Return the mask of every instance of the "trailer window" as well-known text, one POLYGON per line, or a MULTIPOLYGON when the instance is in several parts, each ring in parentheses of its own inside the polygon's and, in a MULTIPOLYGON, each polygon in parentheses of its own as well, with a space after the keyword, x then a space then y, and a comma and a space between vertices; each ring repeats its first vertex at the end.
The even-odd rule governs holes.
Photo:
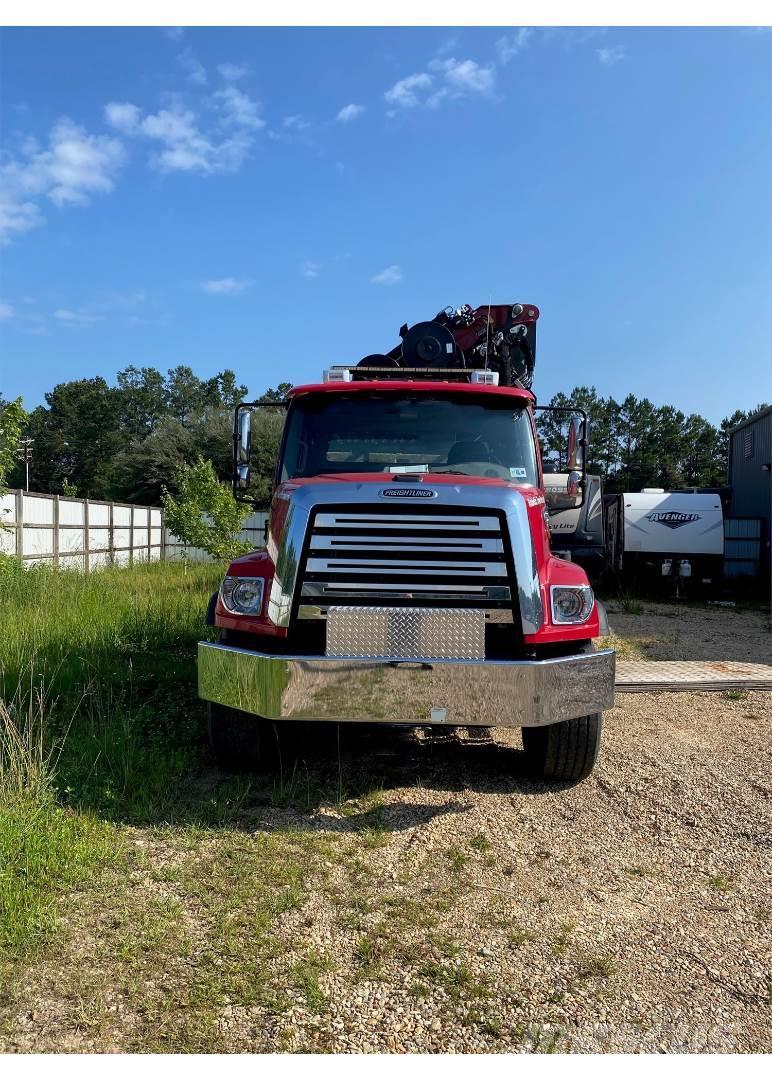
POLYGON ((297 399, 290 407, 281 473, 283 480, 329 473, 418 472, 445 472, 498 478, 524 484, 536 484, 537 480, 533 435, 529 417, 524 407, 506 400, 470 399, 469 395, 417 396, 389 394, 348 395, 335 393, 297 399))

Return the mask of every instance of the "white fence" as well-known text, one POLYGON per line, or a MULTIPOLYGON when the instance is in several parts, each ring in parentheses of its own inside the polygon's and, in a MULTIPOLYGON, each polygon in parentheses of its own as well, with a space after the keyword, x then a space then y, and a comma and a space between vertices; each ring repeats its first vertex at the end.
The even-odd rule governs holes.
POLYGON ((88 570, 108 565, 130 565, 137 562, 156 561, 163 558, 163 510, 159 508, 24 492, 16 489, 0 499, 0 551, 18 556, 27 565, 33 565, 44 559, 59 567, 88 570))
MULTIPOLYGON (((203 562, 210 558, 205 552, 185 545, 165 528, 163 508, 81 499, 12 490, 0 498, 0 552, 18 556, 28 567, 47 560, 58 567, 89 570, 109 565, 127 566, 140 562, 187 558, 203 562)), ((255 513, 248 518, 240 537, 257 547, 263 544, 266 513, 255 513)))

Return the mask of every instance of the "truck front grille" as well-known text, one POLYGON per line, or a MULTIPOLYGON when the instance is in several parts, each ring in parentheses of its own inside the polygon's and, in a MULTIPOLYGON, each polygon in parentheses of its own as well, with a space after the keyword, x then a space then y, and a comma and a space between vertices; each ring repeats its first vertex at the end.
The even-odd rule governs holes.
POLYGON ((337 511, 317 512, 312 521, 301 576, 300 603, 320 606, 358 604, 368 601, 395 606, 414 606, 421 603, 434 607, 508 608, 512 602, 504 531, 498 515, 461 511, 449 513, 410 508, 409 512, 351 507, 337 511))

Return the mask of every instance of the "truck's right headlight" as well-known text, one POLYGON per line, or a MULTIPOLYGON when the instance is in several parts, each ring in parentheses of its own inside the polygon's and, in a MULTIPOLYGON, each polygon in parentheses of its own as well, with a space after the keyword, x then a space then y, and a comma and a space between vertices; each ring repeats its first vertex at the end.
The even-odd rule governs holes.
POLYGON ((258 577, 225 576, 219 593, 225 607, 230 613, 258 616, 262 613, 264 590, 264 578, 258 577))
POLYGON ((551 596, 552 620, 554 624, 576 624, 584 622, 588 619, 593 609, 594 597, 592 588, 588 585, 580 586, 551 586, 551 596))

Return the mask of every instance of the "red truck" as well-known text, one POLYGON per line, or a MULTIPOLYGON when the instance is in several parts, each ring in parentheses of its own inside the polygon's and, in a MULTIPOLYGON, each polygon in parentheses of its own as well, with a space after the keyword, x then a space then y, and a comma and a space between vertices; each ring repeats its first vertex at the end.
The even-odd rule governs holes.
MULTIPOLYGON (((198 643, 199 695, 209 703, 211 738, 216 754, 229 765, 268 763, 283 732, 299 721, 357 722, 438 728, 521 727, 528 766, 538 778, 578 782, 591 772, 599 750, 603 711, 613 705, 615 665, 613 649, 592 649, 606 619, 581 567, 551 555, 548 517, 532 391, 537 307, 519 304, 457 309, 400 331, 401 343, 389 353, 368 355, 355 366, 330 368, 322 382, 290 390, 273 485, 265 548, 235 559, 210 605, 207 622, 218 629, 218 641, 198 643)), ((249 498, 252 412, 265 403, 239 404, 234 423, 234 488, 241 498, 249 498)), ((582 498, 586 428, 574 415, 569 426, 569 475, 562 500, 570 506, 582 498)))

